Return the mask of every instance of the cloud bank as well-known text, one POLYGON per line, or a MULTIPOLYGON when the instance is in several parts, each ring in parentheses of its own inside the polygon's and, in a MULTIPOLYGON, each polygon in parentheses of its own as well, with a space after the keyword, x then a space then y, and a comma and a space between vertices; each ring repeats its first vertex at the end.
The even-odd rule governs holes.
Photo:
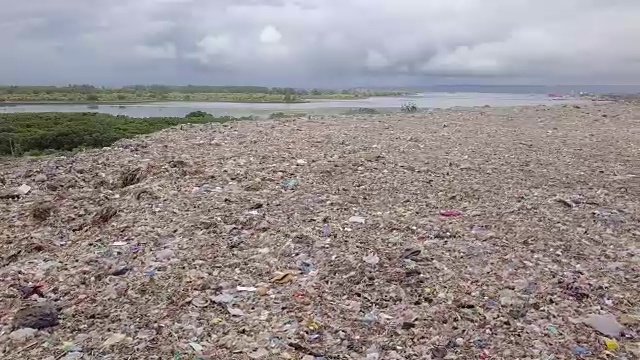
POLYGON ((491 0, 215 0, 92 0, 24 1, 0 0, 0 83, 92 83, 115 84, 148 83, 244 83, 310 85, 390 82, 415 84, 439 82, 494 83, 640 83, 640 0, 491 0))

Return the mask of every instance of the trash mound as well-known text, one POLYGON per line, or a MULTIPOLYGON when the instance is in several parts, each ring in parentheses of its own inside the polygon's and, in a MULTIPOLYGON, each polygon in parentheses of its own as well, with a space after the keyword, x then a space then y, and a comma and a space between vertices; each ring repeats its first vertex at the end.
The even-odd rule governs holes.
POLYGON ((550 359, 611 357, 630 360, 640 355, 640 149, 640 109, 627 103, 572 106, 435 110, 427 113, 341 116, 322 118, 235 122, 222 125, 181 126, 69 157, 0 160, 0 352, 4 359, 550 359))

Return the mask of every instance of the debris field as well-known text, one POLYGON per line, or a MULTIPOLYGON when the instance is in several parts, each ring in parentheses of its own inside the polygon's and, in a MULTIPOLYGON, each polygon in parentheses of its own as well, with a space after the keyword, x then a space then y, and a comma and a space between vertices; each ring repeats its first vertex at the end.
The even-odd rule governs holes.
POLYGON ((0 355, 2 359, 367 359, 640 359, 640 107, 619 102, 583 105, 433 110, 414 114, 360 115, 238 122, 177 127, 71 156, 0 160, 0 355))

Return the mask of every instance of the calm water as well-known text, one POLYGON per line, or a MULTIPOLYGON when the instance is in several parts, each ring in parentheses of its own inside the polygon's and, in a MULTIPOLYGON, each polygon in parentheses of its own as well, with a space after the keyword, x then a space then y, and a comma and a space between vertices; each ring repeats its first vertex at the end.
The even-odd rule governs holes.
POLYGON ((495 107, 529 105, 549 105, 582 102, 574 99, 552 100, 546 95, 538 94, 473 93, 428 93, 404 97, 378 97, 356 100, 318 100, 307 103, 284 104, 244 103, 201 102, 160 102, 139 104, 90 106, 84 105, 34 105, 0 106, 0 112, 98 112, 136 117, 175 116, 181 117, 193 111, 199 110, 218 116, 247 116, 252 115, 265 117, 274 112, 296 113, 318 115, 342 114, 350 109, 365 108, 373 108, 383 111, 398 111, 403 103, 413 102, 421 109, 432 108, 470 107, 488 105, 495 107))

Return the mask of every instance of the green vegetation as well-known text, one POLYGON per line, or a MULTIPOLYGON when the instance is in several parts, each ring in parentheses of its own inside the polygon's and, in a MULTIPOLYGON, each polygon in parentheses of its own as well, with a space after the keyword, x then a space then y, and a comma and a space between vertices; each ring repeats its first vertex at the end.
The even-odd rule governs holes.
POLYGON ((289 103, 303 102, 314 99, 329 99, 344 100, 362 98, 374 96, 397 96, 405 93, 392 91, 376 92, 364 90, 333 90, 281 88, 274 88, 251 86, 192 86, 139 85, 116 88, 95 87, 91 85, 69 85, 64 87, 46 86, 0 86, 0 102, 16 103, 27 102, 43 102, 92 103, 96 102, 119 103, 128 103, 163 101, 195 101, 206 102, 289 103))
POLYGON ((405 113, 415 113, 419 111, 419 109, 416 104, 417 103, 411 102, 407 102, 409 103, 404 103, 401 107, 401 111, 405 113))
POLYGON ((283 119, 296 118, 308 116, 308 114, 306 113, 296 112, 290 113, 278 112, 274 112, 276 113, 271 113, 268 118, 269 119, 273 120, 278 119, 283 119))
POLYGON ((376 109, 370 108, 358 108, 356 109, 350 109, 343 114, 348 115, 367 115, 380 114, 380 111, 376 109))
POLYGON ((59 151, 70 151, 80 148, 102 147, 107 146, 122 138, 130 138, 138 135, 150 133, 169 127, 187 123, 200 123, 223 122, 235 119, 230 117, 217 118, 202 112, 195 112, 184 118, 174 117, 140 118, 85 112, 83 113, 10 113, 0 114, 0 155, 38 155, 52 153, 59 151))
POLYGON ((202 111, 194 111, 189 113, 184 117, 187 118, 197 118, 209 116, 211 115, 207 113, 202 111))

